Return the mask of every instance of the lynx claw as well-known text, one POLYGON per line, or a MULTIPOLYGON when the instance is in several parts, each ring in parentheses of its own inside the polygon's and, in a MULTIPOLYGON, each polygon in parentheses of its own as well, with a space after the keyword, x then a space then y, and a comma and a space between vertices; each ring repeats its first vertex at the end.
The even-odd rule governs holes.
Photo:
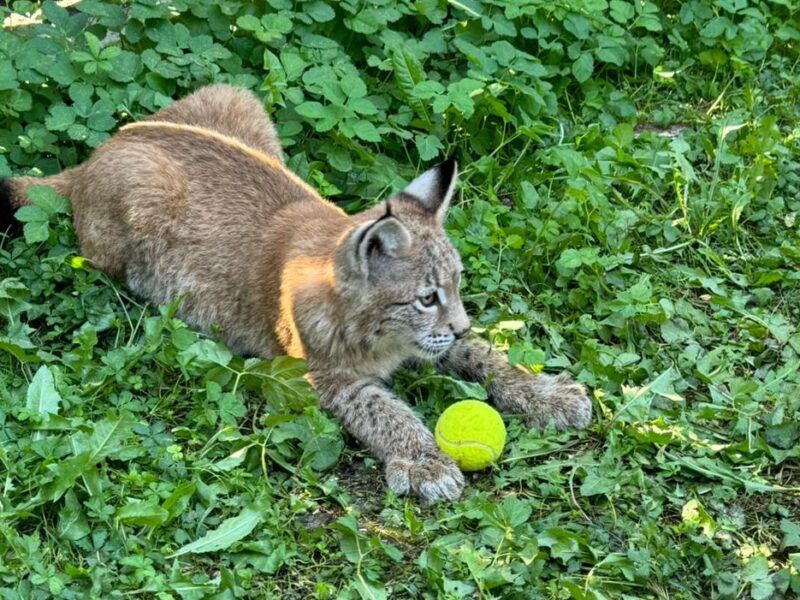
POLYGON ((425 505, 429 505, 439 500, 445 500, 454 501, 459 497, 464 486, 464 477, 460 470, 452 460, 436 451, 432 451, 414 459, 394 458, 387 461, 386 468, 386 480, 389 487, 397 494, 405 494, 412 492, 419 496, 425 505))

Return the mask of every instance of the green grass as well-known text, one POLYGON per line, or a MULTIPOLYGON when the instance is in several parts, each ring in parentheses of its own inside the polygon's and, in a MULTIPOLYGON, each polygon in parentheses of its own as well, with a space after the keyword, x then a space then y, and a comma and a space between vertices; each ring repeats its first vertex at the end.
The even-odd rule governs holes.
MULTIPOLYGON (((462 293, 476 326, 517 363, 546 371, 570 370, 593 391, 595 419, 588 432, 534 433, 510 417, 508 449, 494 469, 471 476, 461 501, 428 508, 384 490, 381 467, 320 410, 296 360, 246 361, 173 319, 174 307, 152 307, 80 260, 65 206, 43 189, 33 193, 34 207, 19 212, 25 236, 0 238, 0 598, 528 598, 789 599, 800 595, 800 5, 795 2, 696 1, 682 2, 499 0, 341 1, 84 0, 68 10, 44 2, 41 24, 0 29, 0 175, 52 173, 81 161, 119 125, 151 113, 205 82, 229 81, 258 91, 276 122, 292 169, 347 210, 358 210, 402 185, 425 165, 454 152, 463 168, 462 181, 447 226, 467 266, 462 293)), ((398 374, 394 386, 431 425, 449 403, 481 392, 430 371, 398 374)), ((31 14, 40 3, 15 0, 12 10, 31 14)))

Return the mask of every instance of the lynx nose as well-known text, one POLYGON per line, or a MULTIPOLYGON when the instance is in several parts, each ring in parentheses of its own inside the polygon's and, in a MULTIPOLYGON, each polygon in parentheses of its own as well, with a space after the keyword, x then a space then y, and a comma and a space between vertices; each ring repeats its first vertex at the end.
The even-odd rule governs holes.
POLYGON ((469 327, 465 328, 465 329, 457 331, 454 330, 453 333, 456 339, 462 339, 467 336, 470 331, 469 327))
POLYGON ((458 339, 463 339, 470 331, 470 324, 469 319, 461 303, 459 301, 458 305, 453 307, 453 312, 450 323, 450 328, 454 335, 458 339))

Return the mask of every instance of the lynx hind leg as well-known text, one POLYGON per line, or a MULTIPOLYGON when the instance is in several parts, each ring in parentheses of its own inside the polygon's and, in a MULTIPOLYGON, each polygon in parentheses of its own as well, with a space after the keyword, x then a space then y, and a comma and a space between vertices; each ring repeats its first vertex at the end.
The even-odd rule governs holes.
POLYGON ((551 419, 559 430, 571 426, 581 428, 587 427, 591 419, 591 402, 584 387, 573 380, 565 373, 554 376, 535 374, 510 366, 505 356, 494 350, 488 342, 478 339, 458 340, 437 365, 440 369, 454 372, 463 378, 481 383, 489 381, 488 389, 491 400, 502 410, 510 413, 524 415, 529 426, 540 429, 546 426, 551 419))
POLYGON ((277 134, 271 121, 265 111, 262 103, 252 92, 225 84, 217 84, 204 87, 148 118, 148 120, 168 121, 211 129, 236 139, 277 159, 283 164, 283 154, 277 134))
POLYGON ((130 142, 116 143, 112 138, 105 147, 82 166, 80 176, 76 177, 69 196, 73 207, 73 222, 83 255, 90 259, 95 267, 115 277, 124 278, 128 264, 133 255, 132 249, 145 239, 157 245, 175 236, 174 223, 182 219, 187 210, 189 190, 185 173, 166 155, 149 145, 130 142))

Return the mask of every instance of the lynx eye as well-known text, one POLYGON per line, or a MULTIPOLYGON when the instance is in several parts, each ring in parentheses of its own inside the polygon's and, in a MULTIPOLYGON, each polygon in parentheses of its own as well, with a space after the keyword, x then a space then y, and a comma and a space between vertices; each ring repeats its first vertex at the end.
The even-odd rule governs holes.
POLYGON ((437 293, 434 291, 424 296, 420 296, 418 299, 421 304, 425 307, 429 307, 433 306, 436 302, 438 297, 437 293))

